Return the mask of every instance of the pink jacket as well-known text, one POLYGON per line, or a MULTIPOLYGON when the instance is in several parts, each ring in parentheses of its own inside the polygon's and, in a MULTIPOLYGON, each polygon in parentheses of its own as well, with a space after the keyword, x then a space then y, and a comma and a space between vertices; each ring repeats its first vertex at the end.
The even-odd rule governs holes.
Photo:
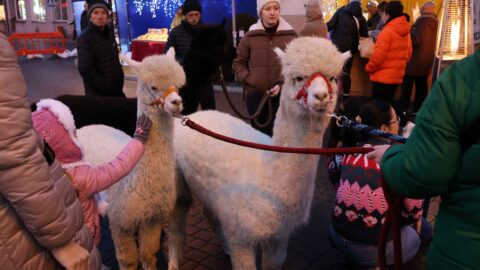
POLYGON ((66 174, 70 177, 78 193, 78 198, 82 207, 84 216, 84 221, 94 238, 95 245, 98 245, 100 241, 100 220, 95 198, 96 193, 103 191, 123 178, 130 172, 142 156, 144 152, 144 145, 137 140, 133 139, 130 142, 115 159, 108 163, 98 166, 94 166, 87 164, 83 164, 66 170, 66 174))

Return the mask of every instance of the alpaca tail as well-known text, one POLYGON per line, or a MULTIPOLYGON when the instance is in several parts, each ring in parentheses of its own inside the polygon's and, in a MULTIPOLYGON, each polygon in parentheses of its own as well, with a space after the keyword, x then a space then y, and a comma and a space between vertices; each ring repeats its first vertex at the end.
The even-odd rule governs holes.
POLYGON ((97 205, 97 210, 98 208, 99 214, 103 217, 105 217, 108 211, 109 204, 106 192, 102 191, 102 192, 97 193, 95 197, 97 205))

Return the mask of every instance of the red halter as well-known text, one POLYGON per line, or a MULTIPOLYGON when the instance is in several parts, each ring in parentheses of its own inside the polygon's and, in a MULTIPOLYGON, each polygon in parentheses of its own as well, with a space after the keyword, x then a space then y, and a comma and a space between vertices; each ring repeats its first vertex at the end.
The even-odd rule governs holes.
POLYGON ((328 91, 329 96, 330 94, 330 99, 333 92, 332 86, 330 82, 327 78, 323 73, 318 72, 313 74, 312 74, 302 87, 303 88, 300 88, 297 94, 296 99, 301 103, 302 103, 305 108, 307 108, 307 99, 308 95, 307 90, 310 86, 313 80, 314 80, 319 77, 323 79, 327 85, 328 91))

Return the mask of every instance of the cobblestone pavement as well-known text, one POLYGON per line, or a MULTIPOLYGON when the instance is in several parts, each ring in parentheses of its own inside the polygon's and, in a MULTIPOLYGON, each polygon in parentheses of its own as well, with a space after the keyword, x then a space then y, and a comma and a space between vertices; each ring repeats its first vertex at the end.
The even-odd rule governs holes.
MULTIPOLYGON (((315 195, 312 205, 310 221, 304 226, 297 229, 290 239, 287 256, 283 269, 293 270, 318 269, 346 269, 342 263, 342 258, 337 250, 333 248, 328 238, 328 228, 330 221, 329 213, 334 200, 334 191, 326 176, 325 165, 325 158, 321 157, 319 164, 319 171, 316 181, 315 195)), ((24 60, 20 61, 26 80, 30 98, 30 102, 34 102, 41 98, 54 97, 63 94, 83 94, 83 85, 72 59, 60 59, 54 57, 44 59, 24 60)), ((221 245, 214 235, 203 215, 201 205, 195 203, 189 213, 187 221, 187 236, 184 257, 181 261, 181 270, 194 270, 211 269, 217 270, 232 269, 228 256, 224 254, 221 245)), ((222 93, 216 91, 217 109, 221 111, 232 113, 222 93)), ((166 262, 163 254, 168 254, 168 241, 162 241, 162 251, 159 255, 158 269, 166 269, 166 262)), ((425 269, 424 254, 424 249, 418 259, 404 269, 425 269)), ((245 107, 240 94, 236 91, 232 95, 233 101, 241 111, 245 113, 245 107)), ((134 92, 135 82, 126 81, 125 86, 127 95, 132 96, 134 92)), ((431 207, 438 208, 438 202, 431 207)), ((428 219, 433 220, 433 216, 428 219)))

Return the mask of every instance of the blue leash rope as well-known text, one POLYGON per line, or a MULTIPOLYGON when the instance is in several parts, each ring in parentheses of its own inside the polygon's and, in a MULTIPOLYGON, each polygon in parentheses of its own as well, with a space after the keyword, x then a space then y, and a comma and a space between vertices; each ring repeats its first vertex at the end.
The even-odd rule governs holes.
POLYGON ((338 116, 334 114, 330 116, 336 119, 336 124, 340 127, 342 127, 351 128, 367 134, 371 136, 380 137, 384 138, 400 143, 406 143, 407 139, 399 135, 389 133, 376 129, 364 124, 358 123, 356 121, 350 120, 344 116, 338 116))

